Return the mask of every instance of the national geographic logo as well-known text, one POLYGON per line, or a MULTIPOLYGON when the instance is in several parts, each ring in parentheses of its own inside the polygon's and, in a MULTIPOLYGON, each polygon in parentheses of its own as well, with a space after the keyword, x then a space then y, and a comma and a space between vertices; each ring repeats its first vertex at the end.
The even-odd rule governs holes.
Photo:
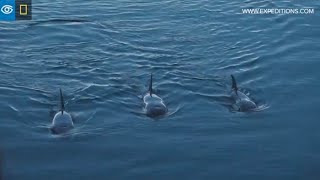
POLYGON ((14 0, 16 1, 15 6, 15 12, 16 20, 31 20, 32 18, 32 5, 31 0, 14 0))
POLYGON ((32 0, 0 0, 0 21, 5 21, 24 20, 31 20, 32 18, 32 0))

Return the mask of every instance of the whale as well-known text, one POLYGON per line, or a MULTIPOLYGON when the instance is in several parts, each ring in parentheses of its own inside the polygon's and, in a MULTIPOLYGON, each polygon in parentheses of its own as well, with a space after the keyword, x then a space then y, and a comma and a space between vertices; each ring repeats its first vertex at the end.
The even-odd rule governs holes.
POLYGON ((150 117, 157 117, 163 115, 165 115, 167 112, 167 108, 163 100, 157 95, 153 92, 152 84, 153 78, 152 73, 150 76, 149 87, 148 92, 144 95, 143 100, 145 107, 144 106, 146 114, 146 115, 150 117))
POLYGON ((232 98, 234 102, 232 106, 236 111, 244 112, 251 111, 257 108, 257 107, 256 103, 252 100, 245 94, 239 90, 235 79, 233 75, 231 75, 232 83, 232 87, 231 98, 232 98))
POLYGON ((60 88, 60 108, 59 112, 57 112, 54 116, 53 120, 52 121, 51 132, 54 134, 62 134, 67 132, 74 127, 74 124, 71 115, 67 112, 65 110, 64 101, 62 91, 60 88))

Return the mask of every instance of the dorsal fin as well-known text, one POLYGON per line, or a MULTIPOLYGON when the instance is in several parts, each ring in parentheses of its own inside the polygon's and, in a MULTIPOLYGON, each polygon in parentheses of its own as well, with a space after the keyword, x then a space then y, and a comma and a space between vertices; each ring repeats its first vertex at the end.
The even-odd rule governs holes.
POLYGON ((233 75, 231 75, 232 81, 232 90, 234 90, 237 95, 238 88, 236 82, 236 81, 233 75))
POLYGON ((150 77, 149 88, 149 93, 151 97, 153 92, 152 85, 152 81, 153 77, 152 73, 150 77))
POLYGON ((64 101, 62 91, 60 87, 60 101, 61 105, 60 110, 62 114, 63 114, 63 113, 65 109, 64 105, 64 101))

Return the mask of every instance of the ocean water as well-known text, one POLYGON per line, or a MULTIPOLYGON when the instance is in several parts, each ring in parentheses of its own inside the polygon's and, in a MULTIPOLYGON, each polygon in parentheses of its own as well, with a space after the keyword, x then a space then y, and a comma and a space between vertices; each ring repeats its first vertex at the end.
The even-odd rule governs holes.
POLYGON ((33 0, 33 21, 0 22, 0 146, 2 179, 8 180, 33 179, 57 179, 61 180, 80 179, 217 179, 222 180, 255 179, 320 179, 320 124, 319 120, 320 64, 320 5, 319 1, 291 0, 287 1, 249 0, 244 1, 166 0, 63 1, 33 0), (159 118, 149 118, 143 114, 142 96, 146 92, 149 77, 153 72, 155 92, 166 102, 169 111, 166 116, 159 118), (246 93, 261 107, 261 111, 248 113, 235 112, 231 111, 230 90, 231 86, 230 73, 235 76, 242 91, 246 93), (63 90, 67 111, 73 115, 76 127, 65 135, 52 135, 49 130, 54 113, 59 110, 59 87, 63 90), (269 14, 251 15, 242 13, 242 8, 307 8, 314 8, 314 14, 269 14))

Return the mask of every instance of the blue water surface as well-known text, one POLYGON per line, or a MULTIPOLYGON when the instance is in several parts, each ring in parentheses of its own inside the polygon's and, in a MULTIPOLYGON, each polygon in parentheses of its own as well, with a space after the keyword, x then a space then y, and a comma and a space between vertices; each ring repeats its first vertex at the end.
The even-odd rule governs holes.
POLYGON ((131 0, 63 1, 33 0, 33 21, 0 22, 0 148, 3 180, 19 180, 122 179, 168 179, 269 180, 320 179, 320 123, 319 119, 320 65, 320 24, 319 1, 305 1, 299 0, 281 1, 256 0, 236 1, 222 0, 218 1, 200 0, 131 0), (154 73, 154 90, 167 104, 169 112, 165 117, 153 119, 143 115, 142 95, 146 92, 150 73, 154 73), (75 128, 65 135, 52 135, 49 130, 54 113, 59 110, 59 87, 64 91, 67 110, 73 115, 75 128), (231 87, 230 74, 234 74, 238 82, 238 86, 262 108, 260 112, 244 113, 231 111, 230 91, 231 87), (303 8, 315 8, 314 14, 242 14, 242 8, 303 8))

